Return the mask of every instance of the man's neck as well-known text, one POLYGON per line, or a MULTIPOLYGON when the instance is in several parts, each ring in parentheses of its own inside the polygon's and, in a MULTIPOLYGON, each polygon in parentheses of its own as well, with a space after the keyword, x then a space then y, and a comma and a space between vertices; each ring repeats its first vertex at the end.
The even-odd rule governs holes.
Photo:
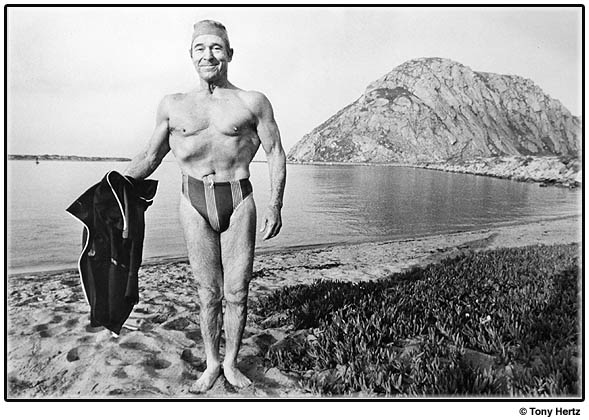
POLYGON ((226 88, 230 86, 230 82, 226 79, 211 81, 206 81, 201 79, 200 84, 202 89, 207 91, 211 94, 213 93, 215 89, 220 88, 226 88))

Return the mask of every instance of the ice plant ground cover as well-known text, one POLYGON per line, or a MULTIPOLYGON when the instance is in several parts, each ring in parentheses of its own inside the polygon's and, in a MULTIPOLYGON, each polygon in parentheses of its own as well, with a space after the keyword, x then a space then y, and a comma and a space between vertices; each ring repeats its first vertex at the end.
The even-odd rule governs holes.
POLYGON ((370 282, 359 283, 318 281, 311 285, 292 286, 280 289, 254 303, 253 312, 259 316, 276 319, 272 326, 290 329, 290 337, 271 346, 266 354, 266 363, 296 376, 303 388, 318 394, 339 396, 359 393, 377 396, 497 396, 501 397, 580 396, 581 356, 580 301, 580 249, 578 245, 567 245, 522 247, 472 253, 370 282))

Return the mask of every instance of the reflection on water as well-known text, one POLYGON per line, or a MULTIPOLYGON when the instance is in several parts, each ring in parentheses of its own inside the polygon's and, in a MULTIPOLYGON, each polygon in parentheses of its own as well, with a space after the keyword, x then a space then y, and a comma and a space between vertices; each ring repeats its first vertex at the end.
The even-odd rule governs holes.
MULTIPOLYGON (((256 240, 258 251, 305 245, 394 239, 486 227, 508 222, 580 214, 580 192, 557 188, 540 188, 536 185, 476 176, 418 169, 394 167, 289 165, 283 215, 284 226, 280 235, 269 241, 256 240)), ((8 161, 8 224, 9 268, 13 271, 69 267, 75 267, 80 250, 81 224, 66 213, 64 209, 84 191, 100 180, 108 170, 124 170, 125 162, 50 162, 8 161)), ((175 162, 164 162, 151 178, 160 180, 155 201, 146 214, 145 258, 186 255, 185 245, 178 218, 178 208, 180 193, 180 172, 175 162)), ((254 162, 251 167, 251 178, 258 210, 258 226, 268 201, 270 189, 267 164, 254 162)))
MULTIPOLYGON (((309 172, 302 178, 310 178, 313 187, 309 194, 312 205, 310 212, 332 215, 329 225, 334 231, 373 238, 409 236, 428 233, 468 229, 494 225, 500 223, 535 218, 560 216, 580 213, 580 192, 557 188, 542 189, 536 185, 476 176, 410 168, 390 167, 341 166, 329 167, 308 166, 300 168, 309 172)), ((323 221, 315 226, 320 230, 325 225, 323 221)))

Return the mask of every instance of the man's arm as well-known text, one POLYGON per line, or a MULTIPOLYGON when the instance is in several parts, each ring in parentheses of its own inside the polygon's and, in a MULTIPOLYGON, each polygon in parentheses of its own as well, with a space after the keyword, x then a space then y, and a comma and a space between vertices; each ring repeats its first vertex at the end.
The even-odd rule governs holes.
POLYGON ((271 187, 271 195, 262 224, 261 232, 265 232, 263 239, 267 240, 277 235, 282 227, 281 213, 286 177, 286 157, 281 142, 279 130, 275 121, 271 104, 263 94, 256 93, 255 107, 257 119, 257 133, 267 157, 271 187))
POLYGON ((168 101, 168 97, 164 97, 158 107, 156 119, 156 126, 147 146, 137 155, 133 159, 129 165, 124 171, 124 175, 130 176, 136 179, 144 179, 153 173, 160 164, 162 160, 170 150, 169 141, 169 124, 168 101))

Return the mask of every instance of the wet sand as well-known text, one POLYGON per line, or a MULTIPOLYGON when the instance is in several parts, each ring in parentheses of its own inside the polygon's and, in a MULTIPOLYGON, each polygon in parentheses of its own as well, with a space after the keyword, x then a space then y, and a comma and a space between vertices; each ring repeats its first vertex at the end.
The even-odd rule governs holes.
MULTIPOLYGON (((264 320, 249 316, 239 360, 240 369, 253 380, 253 386, 237 391, 221 376, 210 391, 199 396, 187 392, 204 368, 204 350, 200 333, 196 290, 188 264, 184 261, 163 261, 156 264, 146 264, 140 270, 140 299, 127 324, 131 329, 124 328, 117 339, 103 328, 90 328, 89 323, 89 308, 83 296, 77 271, 73 270, 59 272, 9 276, 7 290, 7 350, 8 398, 111 399, 190 399, 195 398, 230 399, 314 398, 296 385, 296 381, 276 368, 263 367, 263 354, 267 348, 288 336, 289 330, 264 327, 264 320)), ((315 280, 368 281, 471 251, 539 244, 581 243, 581 216, 574 216, 473 231, 402 240, 284 251, 256 256, 250 294, 250 302, 276 289, 291 285, 311 283, 315 280)))

